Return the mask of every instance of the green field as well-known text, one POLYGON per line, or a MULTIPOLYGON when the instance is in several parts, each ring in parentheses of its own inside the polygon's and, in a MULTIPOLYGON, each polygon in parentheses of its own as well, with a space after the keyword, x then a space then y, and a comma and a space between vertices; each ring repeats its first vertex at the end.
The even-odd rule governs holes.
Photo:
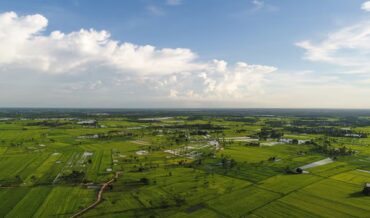
POLYGON ((370 217, 370 197, 363 193, 365 183, 370 183, 370 140, 366 137, 370 130, 370 117, 338 115, 301 115, 297 114, 266 116, 255 114, 235 114, 231 111, 221 112, 186 112, 154 111, 137 113, 133 111, 119 112, 114 111, 104 116, 81 110, 76 112, 26 112, 21 115, 14 112, 1 112, 0 116, 12 118, 0 122, 0 217, 70 217, 93 203, 102 184, 116 177, 104 191, 102 199, 97 206, 84 213, 80 217, 268 217, 370 217), (82 124, 78 122, 92 120, 94 124, 82 124), (302 173, 296 169, 308 164, 302 173), (349 133, 362 135, 358 137, 350 137, 349 133), (329 158, 329 162, 315 164, 329 158))

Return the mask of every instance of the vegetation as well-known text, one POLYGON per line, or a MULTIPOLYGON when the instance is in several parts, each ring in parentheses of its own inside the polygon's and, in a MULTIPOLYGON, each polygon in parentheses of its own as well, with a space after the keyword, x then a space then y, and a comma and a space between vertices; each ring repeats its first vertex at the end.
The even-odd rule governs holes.
POLYGON ((370 163, 369 154, 370 112, 358 111, 254 110, 106 110, 48 109, 1 109, 0 114, 0 217, 69 217, 95 202, 97 194, 104 183, 111 181, 104 190, 102 201, 95 207, 85 213, 80 217, 368 217, 370 213, 370 163))

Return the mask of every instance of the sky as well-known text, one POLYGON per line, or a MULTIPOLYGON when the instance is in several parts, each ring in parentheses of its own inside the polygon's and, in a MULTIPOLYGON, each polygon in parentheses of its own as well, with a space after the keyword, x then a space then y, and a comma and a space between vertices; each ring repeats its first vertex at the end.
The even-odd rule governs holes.
POLYGON ((113 108, 370 108, 370 1, 360 0, 232 0, 102 0, 0 0, 0 107, 90 107, 113 108))

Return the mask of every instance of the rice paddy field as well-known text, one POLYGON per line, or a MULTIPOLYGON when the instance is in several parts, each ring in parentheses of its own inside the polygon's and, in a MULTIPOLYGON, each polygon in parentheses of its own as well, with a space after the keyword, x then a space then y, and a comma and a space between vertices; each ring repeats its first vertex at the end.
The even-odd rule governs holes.
POLYGON ((341 111, 223 110, 141 110, 1 109, 0 117, 0 217, 182 217, 370 217, 370 197, 366 191, 366 184, 370 182, 370 111, 341 111))

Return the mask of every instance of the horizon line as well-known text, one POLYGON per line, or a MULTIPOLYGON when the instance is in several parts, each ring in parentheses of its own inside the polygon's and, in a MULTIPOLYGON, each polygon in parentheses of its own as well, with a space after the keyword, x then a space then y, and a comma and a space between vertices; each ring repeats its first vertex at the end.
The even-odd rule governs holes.
POLYGON ((334 108, 327 107, 329 108, 311 107, 313 108, 307 107, 308 108, 302 107, 296 107, 298 108, 292 107, 54 107, 50 106, 46 107, 42 106, 28 106, 10 107, 6 107, 8 106, 2 107, 0 105, 0 110, 3 109, 98 109, 107 110, 111 109, 112 110, 133 110, 137 109, 160 110, 203 110, 259 110, 257 109, 266 110, 321 110, 370 110, 370 108, 334 108))

